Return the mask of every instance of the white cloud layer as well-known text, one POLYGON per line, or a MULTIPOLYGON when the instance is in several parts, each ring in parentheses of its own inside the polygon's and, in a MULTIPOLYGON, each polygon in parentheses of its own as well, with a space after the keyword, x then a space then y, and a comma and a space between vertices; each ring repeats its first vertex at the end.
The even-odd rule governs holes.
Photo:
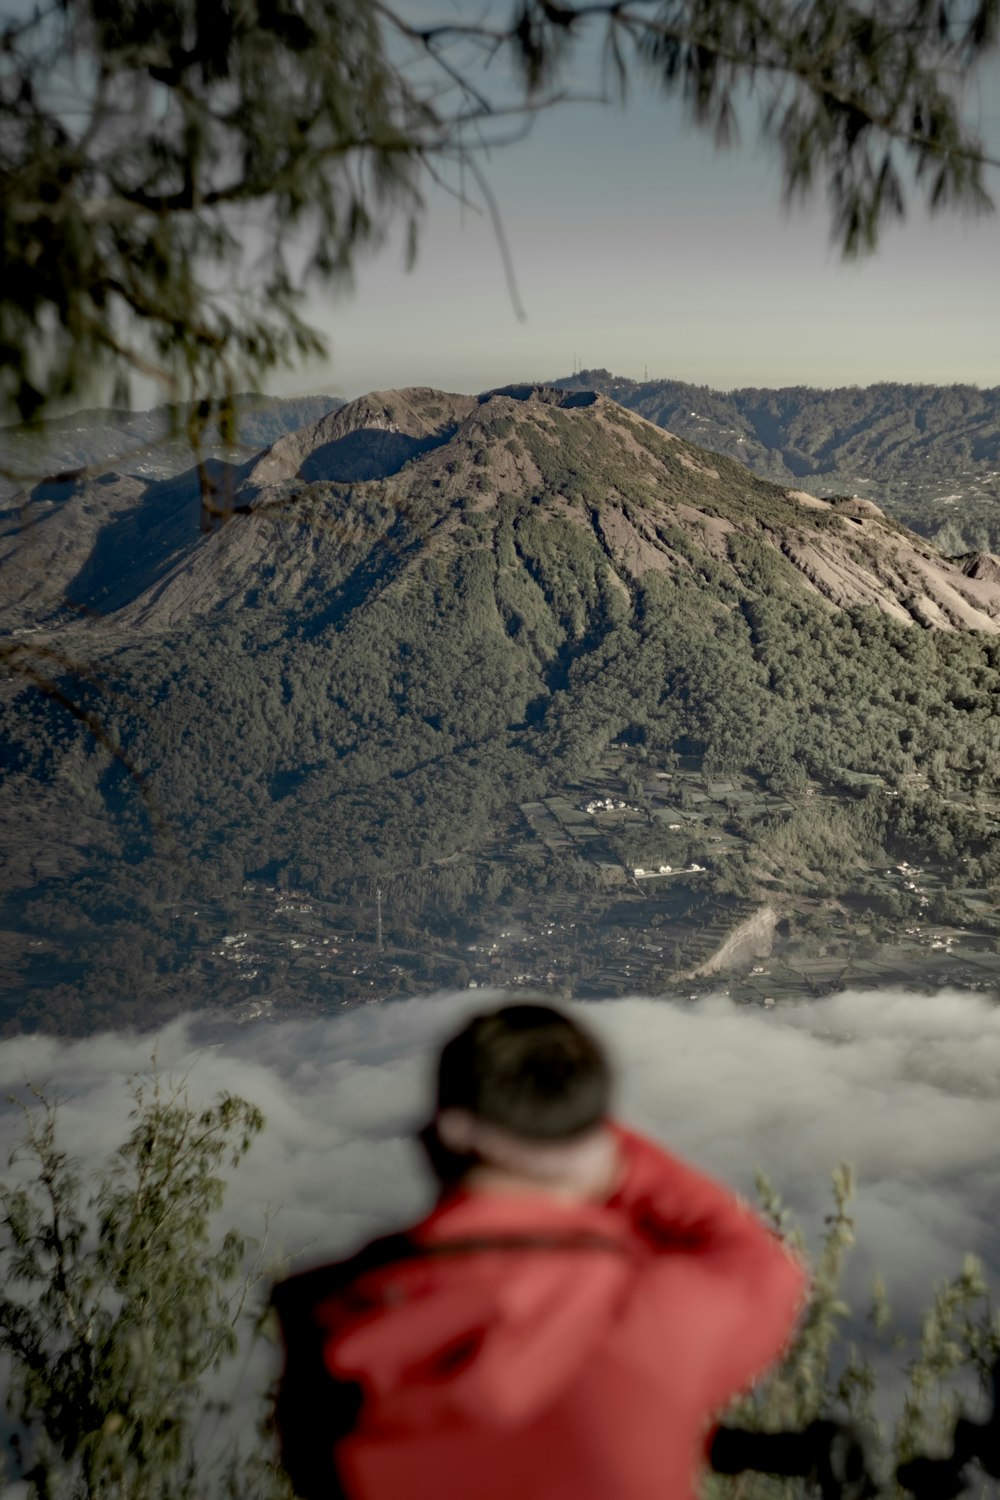
MULTIPOLYGON (((640 998, 579 1007, 580 1013, 607 1041, 619 1073, 618 1108, 623 1117, 752 1196, 755 1167, 763 1166, 815 1245, 831 1203, 830 1172, 844 1158, 857 1169, 856 1220, 859 1240, 847 1289, 863 1305, 876 1270, 883 1274, 894 1310, 910 1325, 936 1282, 958 1270, 965 1250, 981 1255, 994 1286, 1000 1279, 997 1225, 1000 1197, 1000 1007, 980 997, 945 992, 934 996, 856 992, 761 1012, 715 998, 684 1006, 640 998)), ((411 1220, 431 1199, 410 1135, 427 1114, 435 1048, 466 1014, 483 1004, 464 995, 417 999, 323 1019, 234 1029, 206 1045, 194 1022, 177 1022, 152 1037, 107 1035, 67 1042, 32 1035, 0 1045, 0 1097, 22 1091, 26 1080, 59 1095, 64 1143, 83 1163, 96 1165, 127 1133, 128 1076, 146 1070, 154 1047, 163 1074, 186 1074, 195 1099, 230 1090, 259 1104, 269 1124, 231 1186, 225 1217, 252 1233, 259 1230, 265 1209, 279 1209, 273 1240, 308 1264, 350 1249, 373 1234, 411 1220)), ((19 1128, 19 1112, 8 1104, 0 1110, 0 1147, 4 1160, 19 1128)))

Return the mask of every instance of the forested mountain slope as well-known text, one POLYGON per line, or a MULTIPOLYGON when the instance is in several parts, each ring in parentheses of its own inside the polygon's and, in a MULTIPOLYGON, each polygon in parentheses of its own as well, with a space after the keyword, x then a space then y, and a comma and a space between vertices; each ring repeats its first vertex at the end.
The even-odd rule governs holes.
MULTIPOLYGON (((45 1019, 56 953, 64 1026, 190 998, 189 958, 175 902, 239 890, 247 877, 292 882, 331 901, 391 881, 396 911, 444 924, 517 891, 593 882, 594 869, 538 850, 515 862, 486 856, 521 804, 588 772, 613 741, 664 765, 678 755, 773 786, 838 786, 856 774, 881 778, 882 791, 816 822, 808 860, 832 865, 847 889, 865 862, 896 843, 959 840, 969 857, 987 857, 989 828, 954 810, 948 798, 973 775, 985 789, 1000 775, 1000 583, 993 559, 954 565, 867 503, 815 500, 675 438, 598 394, 523 387, 474 398, 424 390, 376 393, 278 443, 227 478, 236 513, 210 536, 190 527, 188 489, 149 486, 101 526, 75 578, 75 608, 48 606, 21 628, 25 666, 51 678, 59 661, 86 663, 86 675, 61 671, 62 688, 101 718, 146 792, 53 700, 16 675, 5 686, 3 825, 7 926, 46 934, 47 979, 23 972, 8 1004, 45 1019), (177 835, 182 857, 152 831, 152 804, 177 835)), ((719 859, 704 880, 748 894, 775 866, 766 856, 719 859)), ((5 598, 21 564, 14 546, 0 574, 5 598)))
POLYGON ((588 370, 554 383, 568 389, 596 389, 679 436, 736 459, 778 483, 795 483, 822 494, 842 492, 871 498, 909 526, 934 539, 948 553, 1000 547, 1000 388, 890 384, 830 389, 799 387, 721 391, 672 380, 633 381, 602 370, 588 370))

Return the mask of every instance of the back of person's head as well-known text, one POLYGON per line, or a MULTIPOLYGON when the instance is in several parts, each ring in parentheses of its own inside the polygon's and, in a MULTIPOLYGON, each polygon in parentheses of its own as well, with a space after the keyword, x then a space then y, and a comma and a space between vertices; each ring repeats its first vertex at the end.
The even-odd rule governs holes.
POLYGON ((541 1003, 510 1004, 472 1019, 443 1047, 438 1066, 437 1109, 459 1109, 521 1138, 541 1142, 569 1141, 595 1128, 609 1111, 611 1072, 603 1049, 589 1031, 564 1013, 541 1003))

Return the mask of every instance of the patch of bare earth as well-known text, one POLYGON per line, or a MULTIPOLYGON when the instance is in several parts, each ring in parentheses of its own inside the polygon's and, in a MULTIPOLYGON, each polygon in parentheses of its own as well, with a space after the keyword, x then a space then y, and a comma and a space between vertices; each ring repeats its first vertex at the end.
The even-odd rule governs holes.
POLYGON ((992 633, 1000 633, 1000 582, 969 578, 960 568, 943 558, 916 555, 913 560, 914 571, 924 580, 925 591, 936 610, 941 612, 950 628, 983 630, 992 633))
POLYGON ((706 464, 686 450, 681 449, 678 454, 679 462, 686 468, 707 477, 718 479, 720 475, 715 468, 706 464))
POLYGON ((609 504, 602 508, 594 520, 594 527, 602 544, 622 573, 637 580, 650 571, 675 573, 685 565, 683 560, 660 540, 652 529, 643 524, 638 525, 617 505, 609 504))
POLYGON ((903 623, 908 623, 910 617, 893 592, 887 590, 884 584, 866 569, 860 568, 847 549, 834 546, 818 540, 807 540, 803 537, 779 538, 769 534, 768 539, 797 570, 811 588, 839 609, 863 606, 874 607, 903 623))
POLYGON ((709 515, 683 503, 678 503, 673 508, 673 512, 679 522, 712 557, 725 562, 728 558, 727 537, 737 529, 734 523, 722 517, 709 515))

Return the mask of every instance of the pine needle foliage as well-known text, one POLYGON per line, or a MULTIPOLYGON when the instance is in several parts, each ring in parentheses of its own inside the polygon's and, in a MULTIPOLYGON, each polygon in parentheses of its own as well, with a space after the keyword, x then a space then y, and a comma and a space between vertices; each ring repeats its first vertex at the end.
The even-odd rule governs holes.
POLYGON ((0 1186, 0 1364, 5 1366, 7 1401, 20 1433, 14 1452, 29 1495, 42 1500, 172 1500, 204 1492, 194 1437, 206 1404, 204 1378, 235 1353, 245 1300, 255 1273, 246 1271, 250 1242, 231 1230, 217 1237, 213 1223, 224 1196, 224 1173, 239 1164, 264 1122, 255 1106, 228 1094, 205 1108, 193 1106, 182 1085, 170 1085, 156 1073, 135 1083, 129 1137, 91 1183, 57 1142, 57 1105, 40 1093, 25 1111, 24 1139, 12 1158, 30 1160, 33 1172, 24 1184, 0 1186))
POLYGON ((310 272, 332 282, 348 273, 354 252, 378 239, 389 206, 412 215, 418 201, 414 167, 434 119, 385 54, 375 8, 364 0, 233 0, 205 5, 202 0, 63 0, 5 21, 0 32, 0 394, 29 418, 47 398, 76 393, 96 367, 117 377, 116 404, 127 404, 127 376, 136 371, 161 379, 172 396, 214 398, 232 422, 234 381, 323 348, 321 339, 300 314, 301 286, 310 272))
POLYGON ((425 185, 441 181, 492 220, 519 308, 500 212, 479 162, 483 150, 527 129, 535 114, 569 96, 610 99, 643 76, 679 101, 688 120, 724 145, 737 135, 748 94, 759 104, 757 132, 781 161, 787 200, 826 189, 835 240, 848 255, 871 250, 884 223, 902 215, 915 190, 935 209, 991 207, 984 174, 991 161, 965 106, 970 75, 996 46, 1000 6, 997 0, 597 0, 586 3, 519 0, 504 25, 494 22, 495 7, 416 25, 409 7, 371 0, 32 0, 0 17, 0 403, 28 420, 54 399, 76 395, 101 374, 113 382, 116 404, 127 404, 129 377, 139 372, 162 381, 171 400, 192 400, 194 441, 214 420, 231 429, 237 381, 255 385, 271 367, 324 351, 326 343, 304 314, 303 285, 344 281, 359 256, 402 216, 412 255, 425 185))

